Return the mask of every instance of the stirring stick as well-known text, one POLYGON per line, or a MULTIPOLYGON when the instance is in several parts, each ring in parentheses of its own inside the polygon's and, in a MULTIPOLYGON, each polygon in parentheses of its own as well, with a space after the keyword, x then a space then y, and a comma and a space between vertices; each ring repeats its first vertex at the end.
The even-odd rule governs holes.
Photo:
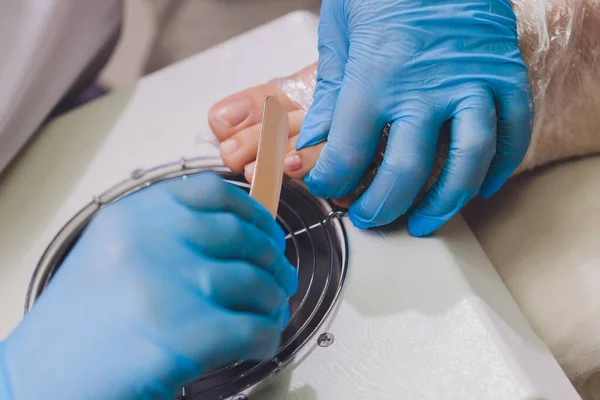
POLYGON ((257 157, 250 194, 251 197, 255 199, 265 207, 275 219, 277 213, 283 180, 285 151, 286 151, 289 132, 287 112, 281 103, 275 97, 270 97, 266 99, 264 111, 262 129, 260 137, 257 157))

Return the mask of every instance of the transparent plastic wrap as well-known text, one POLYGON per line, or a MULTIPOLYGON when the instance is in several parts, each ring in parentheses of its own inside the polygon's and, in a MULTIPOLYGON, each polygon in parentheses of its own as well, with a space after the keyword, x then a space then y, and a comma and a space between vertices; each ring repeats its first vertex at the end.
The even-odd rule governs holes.
MULTIPOLYGON (((536 114, 530 148, 523 162, 514 174, 554 161, 600 151, 597 127, 600 122, 600 10, 600 0, 515 0, 512 5, 517 17, 520 47, 529 72, 536 114)), ((312 95, 316 85, 316 68, 314 65, 289 78, 279 78, 273 81, 301 110, 308 111, 313 99, 312 95)), ((445 126, 439 141, 434 168, 428 181, 417 200, 434 184, 443 168, 449 149, 449 134, 445 126)), ((372 181, 383 159, 389 124, 381 134, 381 142, 372 164, 351 197, 355 198, 364 192, 372 181)))
POLYGON ((528 69, 533 92, 536 115, 530 149, 517 173, 551 162, 567 158, 577 157, 600 151, 600 135, 597 130, 600 120, 600 1, 593 0, 513 0, 513 7, 517 16, 520 47, 528 69))

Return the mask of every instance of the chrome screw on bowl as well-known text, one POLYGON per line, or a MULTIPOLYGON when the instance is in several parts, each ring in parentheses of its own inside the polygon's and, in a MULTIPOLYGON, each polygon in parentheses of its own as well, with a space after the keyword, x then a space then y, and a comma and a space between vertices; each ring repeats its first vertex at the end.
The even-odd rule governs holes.
POLYGON ((130 175, 132 179, 136 179, 136 180, 141 178, 145 175, 145 171, 142 169, 134 169, 136 170, 132 171, 130 175))
POLYGON ((324 333, 319 336, 317 343, 320 347, 328 347, 334 343, 334 335, 330 333, 324 333))

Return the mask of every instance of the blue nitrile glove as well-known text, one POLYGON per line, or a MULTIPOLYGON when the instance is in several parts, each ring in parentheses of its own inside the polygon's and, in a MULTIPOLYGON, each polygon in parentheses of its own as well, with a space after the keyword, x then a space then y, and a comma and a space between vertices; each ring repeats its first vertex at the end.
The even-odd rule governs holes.
POLYGON ((295 292, 297 285, 296 272, 283 255, 285 239, 281 229, 266 210, 241 190, 210 174, 201 174, 181 181, 161 183, 125 198, 103 209, 89 226, 34 307, 0 348, 0 394, 3 384, 14 400, 50 400, 171 399, 180 387, 210 369, 239 359, 260 360, 273 356, 278 346, 288 297, 295 292))
POLYGON ((409 215, 409 233, 418 236, 427 235, 440 227, 477 194, 487 198, 497 191, 521 162, 529 146, 533 120, 533 106, 527 71, 518 46, 516 20, 509 0, 323 0, 319 33, 319 59, 314 102, 305 120, 297 145, 298 149, 328 140, 315 167, 304 180, 312 193, 323 198, 341 198, 354 189, 373 158, 382 129, 388 122, 392 123, 384 160, 372 185, 350 208, 350 218, 358 228, 367 228, 391 222, 408 210, 430 173, 440 129, 446 121, 450 121, 451 137, 449 157, 439 181, 409 215))

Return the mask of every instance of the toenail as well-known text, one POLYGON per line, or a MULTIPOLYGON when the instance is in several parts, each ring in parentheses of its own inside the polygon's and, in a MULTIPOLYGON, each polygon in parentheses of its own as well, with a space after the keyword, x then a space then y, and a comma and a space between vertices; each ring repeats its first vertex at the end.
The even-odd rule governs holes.
POLYGON ((220 147, 220 151, 222 155, 229 155, 235 152, 238 148, 237 143, 235 140, 227 140, 222 143, 220 147))
POLYGON ((214 118, 225 128, 231 128, 240 124, 249 117, 251 106, 247 99, 236 99, 223 103, 219 108, 214 111, 214 118))
POLYGON ((287 169, 291 172, 299 170, 302 166, 302 160, 300 156, 296 154, 289 156, 285 158, 284 162, 286 166, 287 169))
POLYGON ((245 175, 248 176, 253 176, 255 168, 256 162, 252 162, 252 163, 246 165, 244 169, 245 171, 245 175))

